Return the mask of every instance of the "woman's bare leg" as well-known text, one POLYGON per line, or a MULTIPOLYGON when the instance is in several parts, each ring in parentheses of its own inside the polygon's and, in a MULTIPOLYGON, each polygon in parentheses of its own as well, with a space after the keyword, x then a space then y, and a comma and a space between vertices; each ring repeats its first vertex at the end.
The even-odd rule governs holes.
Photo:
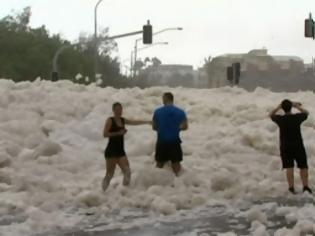
POLYGON ((130 165, 128 160, 126 156, 118 159, 118 164, 121 169, 123 173, 123 184, 124 186, 128 186, 129 185, 131 180, 131 176, 130 165))
POLYGON ((106 161, 106 173, 104 178, 102 184, 103 191, 106 191, 110 183, 110 182, 114 175, 117 162, 117 159, 115 158, 107 158, 106 161))

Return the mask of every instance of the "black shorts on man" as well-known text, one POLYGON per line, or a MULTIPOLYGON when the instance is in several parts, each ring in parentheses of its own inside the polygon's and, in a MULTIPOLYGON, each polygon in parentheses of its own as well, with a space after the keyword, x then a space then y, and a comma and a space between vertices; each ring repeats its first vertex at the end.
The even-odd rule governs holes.
POLYGON ((158 142, 156 146, 155 158, 157 163, 163 163, 163 164, 169 161, 170 161, 173 163, 178 163, 182 161, 183 159, 183 154, 181 146, 181 144, 177 142, 178 143, 160 143, 158 142))
POLYGON ((292 148, 288 149, 280 148, 281 157, 282 161, 283 169, 292 168, 294 168, 296 163, 298 168, 301 169, 306 169, 308 168, 307 159, 307 155, 304 146, 302 146, 300 147, 292 148))

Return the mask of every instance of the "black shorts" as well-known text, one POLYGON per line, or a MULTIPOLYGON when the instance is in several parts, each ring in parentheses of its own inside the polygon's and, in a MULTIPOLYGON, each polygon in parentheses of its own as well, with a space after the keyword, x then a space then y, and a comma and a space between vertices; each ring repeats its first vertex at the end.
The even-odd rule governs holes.
POLYGON ((104 155, 106 159, 114 158, 118 158, 125 157, 126 155, 125 151, 123 146, 119 145, 108 145, 104 152, 104 155))
POLYGON ((165 163, 169 161, 170 161, 173 163, 178 163, 182 161, 183 159, 183 154, 180 143, 157 143, 156 145, 156 149, 155 158, 156 162, 161 163, 165 163))
POLYGON ((281 150, 281 156, 283 167, 283 169, 294 168, 296 162, 299 169, 308 169, 307 158, 306 152, 304 147, 302 148, 294 148, 296 149, 291 148, 286 150, 281 150))

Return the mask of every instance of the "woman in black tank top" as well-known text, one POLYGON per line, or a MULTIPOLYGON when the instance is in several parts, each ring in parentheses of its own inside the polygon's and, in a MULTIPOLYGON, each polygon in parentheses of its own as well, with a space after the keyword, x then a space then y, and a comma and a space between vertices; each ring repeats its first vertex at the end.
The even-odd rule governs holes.
POLYGON ((109 130, 110 133, 122 132, 122 135, 109 137, 109 139, 107 147, 105 151, 105 158, 111 159, 109 158, 118 158, 126 156, 126 154, 124 148, 124 138, 123 134, 125 130, 125 122, 124 118, 119 118, 119 123, 121 124, 117 124, 115 120, 115 116, 110 118, 111 122, 111 126, 109 130))
POLYGON ((115 171, 116 165, 119 165, 124 175, 123 180, 123 185, 129 185, 130 183, 131 174, 129 164, 124 148, 124 136, 127 132, 125 125, 133 125, 152 124, 152 121, 138 121, 126 119, 122 117, 123 106, 119 103, 113 103, 112 109, 115 116, 108 118, 105 125, 103 134, 104 138, 109 138, 107 146, 104 153, 106 162, 106 174, 103 180, 102 185, 103 190, 105 191, 109 185, 115 171))

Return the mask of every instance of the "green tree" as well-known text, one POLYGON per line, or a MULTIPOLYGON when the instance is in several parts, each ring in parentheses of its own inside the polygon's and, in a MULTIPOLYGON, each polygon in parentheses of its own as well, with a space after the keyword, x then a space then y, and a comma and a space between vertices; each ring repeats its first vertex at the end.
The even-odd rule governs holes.
MULTIPOLYGON (((85 37, 80 37, 79 43, 73 44, 57 35, 50 35, 47 29, 43 26, 36 28, 31 28, 29 24, 31 16, 31 8, 27 7, 20 13, 7 16, 0 20, 0 45, 1 49, 0 58, 0 78, 10 78, 17 82, 27 80, 32 81, 39 76, 43 78, 50 79, 52 68, 52 61, 55 54, 60 47, 68 46, 68 49, 63 52, 58 63, 61 78, 66 79, 74 80, 75 75, 79 73, 94 79, 94 44, 93 37, 89 36, 85 37)), ((124 78, 120 75, 118 59, 111 57, 111 52, 115 50, 116 46, 115 41, 107 40, 108 28, 100 33, 99 54, 100 73, 103 75, 104 85, 118 86, 124 78)), ((86 83, 84 80, 79 82, 86 83)), ((88 83, 93 82, 91 79, 88 83)))

